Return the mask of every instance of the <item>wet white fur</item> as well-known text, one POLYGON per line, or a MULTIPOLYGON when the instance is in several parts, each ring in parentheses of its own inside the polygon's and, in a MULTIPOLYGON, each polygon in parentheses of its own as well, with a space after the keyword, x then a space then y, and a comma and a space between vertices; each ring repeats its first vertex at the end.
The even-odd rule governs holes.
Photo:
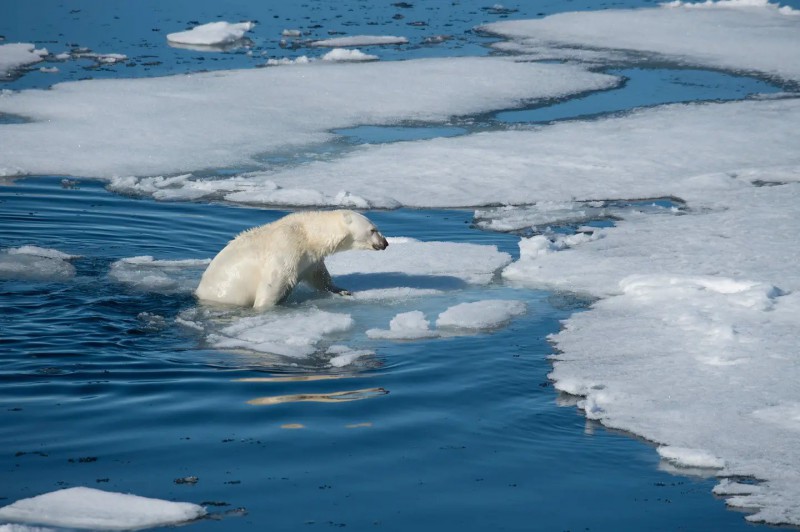
POLYGON ((359 213, 347 210, 293 213, 271 223, 245 231, 232 240, 214 258, 204 273, 195 294, 202 300, 259 308, 273 306, 286 297, 298 282, 305 281, 316 288, 346 295, 346 290, 334 286, 324 263, 325 257, 336 252, 355 249, 380 250, 388 245, 385 239, 368 219, 359 213))

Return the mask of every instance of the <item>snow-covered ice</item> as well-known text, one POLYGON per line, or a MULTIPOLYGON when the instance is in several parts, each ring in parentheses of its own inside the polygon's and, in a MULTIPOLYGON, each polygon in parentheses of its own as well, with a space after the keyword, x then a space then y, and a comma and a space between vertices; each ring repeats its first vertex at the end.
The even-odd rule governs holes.
POLYGON ((408 38, 397 36, 383 36, 359 35, 357 36, 349 36, 332 38, 314 41, 311 44, 312 46, 337 48, 370 46, 381 45, 389 45, 408 44, 408 38))
POLYGON ((483 300, 474 302, 461 303, 451 307, 440 314, 436 321, 437 328, 474 329, 478 330, 496 328, 505 324, 514 317, 526 313, 527 307, 524 302, 513 300, 483 300))
MULTIPOLYGON (((489 284, 496 272, 511 261, 510 255, 499 251, 493 246, 464 243, 440 242, 422 242, 407 238, 399 241, 388 237, 389 247, 380 253, 368 251, 353 251, 332 255, 326 259, 327 267, 334 277, 351 277, 354 282, 362 281, 369 288, 390 288, 385 286, 368 286, 373 282, 396 282, 391 288, 400 287, 445 289, 459 288, 467 284, 489 284)), ((342 280, 343 286, 348 284, 342 280)))
POLYGON ((430 329, 430 322, 422 311, 410 311, 398 314, 390 320, 389 329, 381 329, 375 328, 365 331, 368 337, 376 339, 409 340, 413 340, 427 338, 431 338, 439 336, 438 332, 430 329))
POLYGON ((235 42, 242 39, 246 33, 255 27, 255 23, 249 22, 232 23, 223 21, 217 21, 196 26, 189 30, 167 34, 167 39, 168 43, 182 45, 208 46, 210 47, 223 45, 235 42))
POLYGON ((353 318, 348 314, 334 313, 311 309, 283 310, 265 313, 254 316, 239 318, 229 325, 208 335, 208 341, 215 348, 231 350, 240 349, 297 358, 306 357, 317 351, 317 344, 325 338, 337 333, 348 331, 353 325, 353 318))
MULTIPOLYGON (((343 63, 322 61, 294 67, 215 72, 157 78, 91 80, 58 84, 48 91, 30 90, 5 94, 0 99, 0 111, 30 118, 32 123, 0 124, 0 159, 4 168, 30 174, 75 175, 108 179, 114 176, 160 176, 186 173, 197 169, 259 165, 256 155, 286 150, 298 150, 333 138, 332 129, 369 124, 389 124, 404 121, 440 122, 459 116, 518 106, 537 99, 560 97, 586 90, 609 88, 618 83, 617 77, 594 73, 577 66, 522 63, 503 58, 455 58, 383 62, 343 63)), ((335 189, 332 197, 346 187, 335 189)))
POLYGON ((78 257, 58 250, 29 245, 19 247, 0 250, 0 280, 14 279, 36 281, 65 281, 75 276, 76 270, 70 261, 78 257))
POLYGON ((431 329, 431 324, 424 312, 418 310, 400 313, 395 316, 390 320, 388 329, 373 328, 366 331, 367 336, 374 339, 409 340, 466 335, 498 328, 506 324, 515 317, 525 313, 527 309, 525 302, 514 300, 481 300, 473 302, 461 303, 449 307, 439 314, 436 323, 436 329, 431 329))
POLYGON ((583 53, 594 54, 596 49, 630 51, 645 54, 656 60, 665 58, 683 64, 749 72, 754 71, 791 81, 800 81, 800 11, 759 0, 728 0, 698 4, 673 2, 655 8, 561 13, 540 19, 497 22, 483 26, 482 30, 513 39, 516 53, 547 54, 555 59, 562 52, 565 58, 580 59, 583 53))
MULTIPOLYGON (((103 530, 130 530, 178 524, 199 518, 206 514, 206 510, 201 506, 189 503, 174 502, 128 494, 111 492, 85 487, 74 487, 44 494, 30 498, 17 501, 0 509, 0 519, 20 523, 29 523, 69 528, 103 530)), ((26 531, 37 530, 25 527, 26 531)))
POLYGON ((24 66, 42 61, 44 56, 48 54, 47 49, 36 49, 35 45, 27 43, 10 43, 8 44, 0 44, 0 78, 8 76, 16 70, 24 66))
POLYGON ((252 177, 251 186, 256 187, 259 180, 267 186, 317 190, 322 195, 333 198, 342 188, 376 206, 452 207, 497 204, 521 204, 612 199, 630 199, 677 196, 685 200, 709 196, 709 189, 741 186, 740 179, 718 179, 716 183, 703 183, 697 175, 723 171, 740 172, 748 168, 800 165, 800 130, 793 125, 800 120, 800 99, 784 99, 725 103, 678 104, 636 111, 628 115, 593 121, 563 122, 527 131, 488 132, 452 138, 363 146, 332 161, 320 161, 252 177))
POLYGON ((334 49, 328 52, 322 56, 322 60, 329 61, 353 62, 370 61, 374 61, 379 59, 379 57, 374 55, 364 53, 357 49, 334 48, 334 49))

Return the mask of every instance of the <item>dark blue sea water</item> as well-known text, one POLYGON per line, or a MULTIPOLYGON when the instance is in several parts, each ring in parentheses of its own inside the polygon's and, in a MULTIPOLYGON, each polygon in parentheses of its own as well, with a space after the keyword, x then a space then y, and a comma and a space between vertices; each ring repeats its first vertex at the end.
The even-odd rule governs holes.
MULTIPOLYGON (((238 231, 276 219, 286 211, 251 209, 219 204, 161 202, 112 194, 99 182, 59 176, 37 176, 0 184, 0 249, 32 244, 76 255, 74 277, 60 282, 11 279, 0 283, 0 504, 75 485, 205 504, 214 517, 190 524, 192 530, 309 530, 345 527, 350 530, 750 530, 754 528, 709 493, 716 480, 672 473, 662 467, 652 445, 586 420, 575 406, 576 398, 560 396, 547 379, 553 350, 546 337, 559 330, 559 321, 589 304, 570 296, 510 288, 501 282, 460 292, 451 303, 493 297, 522 299, 529 312, 501 330, 459 338, 363 344, 376 350, 368 365, 339 369, 211 349, 203 336, 174 320, 198 304, 188 291, 139 290, 108 276, 112 263, 126 257, 149 255, 159 259, 211 258, 238 231), (196 476, 196 483, 175 482, 196 476)), ((281 3, 187 1, 120 3, 85 1, 65 3, 39 0, 0 5, 0 33, 9 41, 35 42, 57 53, 73 45, 129 55, 127 63, 100 68, 85 60, 64 62, 58 74, 31 72, 0 87, 18 90, 86 77, 122 77, 164 75, 210 68, 251 68, 271 57, 309 53, 279 46, 280 30, 293 27, 323 38, 330 32, 412 35, 409 46, 379 49, 382 59, 486 53, 486 38, 470 32, 474 25, 504 17, 530 18, 566 9, 558 2, 514 4, 511 14, 483 2, 413 2, 410 7, 364 1, 281 3), (173 49, 165 46, 165 33, 215 19, 260 21, 250 48, 222 54, 173 49), (454 37, 439 45, 423 44, 424 37, 446 34, 454 37)), ((621 88, 550 105, 476 117, 469 127, 365 127, 339 131, 351 143, 393 142, 595 115, 672 102, 740 98, 780 90, 764 81, 729 74, 662 67, 614 70, 629 79, 621 88)), ((368 213, 386 235, 494 245, 516 257, 518 236, 475 230, 471 212, 402 210, 368 213)), ((383 326, 392 315, 424 305, 413 302, 390 309, 365 306, 383 326)), ((636 2, 608 3, 576 1, 568 9, 649 5, 636 2)), ((337 310, 337 299, 309 300, 294 304, 337 310)))

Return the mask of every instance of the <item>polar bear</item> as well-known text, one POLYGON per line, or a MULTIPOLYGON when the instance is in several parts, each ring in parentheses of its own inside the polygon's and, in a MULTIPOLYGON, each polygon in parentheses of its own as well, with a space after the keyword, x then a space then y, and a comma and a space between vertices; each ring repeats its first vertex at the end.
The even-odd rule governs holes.
POLYGON ((345 295, 350 293, 346 290, 335 286, 324 263, 324 257, 334 253, 347 250, 384 250, 388 245, 387 240, 365 216, 350 210, 295 212, 271 223, 248 230, 238 235, 219 252, 207 267, 195 292, 196 296, 202 300, 259 308, 274 306, 289 294, 298 282, 305 281, 317 289, 345 295))

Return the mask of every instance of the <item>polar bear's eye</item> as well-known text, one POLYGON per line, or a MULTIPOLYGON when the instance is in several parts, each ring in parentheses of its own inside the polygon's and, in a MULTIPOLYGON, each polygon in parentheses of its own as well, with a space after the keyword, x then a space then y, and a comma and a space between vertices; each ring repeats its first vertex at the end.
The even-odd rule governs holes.
POLYGON ((377 233, 377 230, 374 228, 373 227, 370 231, 371 234, 373 234, 377 233))

